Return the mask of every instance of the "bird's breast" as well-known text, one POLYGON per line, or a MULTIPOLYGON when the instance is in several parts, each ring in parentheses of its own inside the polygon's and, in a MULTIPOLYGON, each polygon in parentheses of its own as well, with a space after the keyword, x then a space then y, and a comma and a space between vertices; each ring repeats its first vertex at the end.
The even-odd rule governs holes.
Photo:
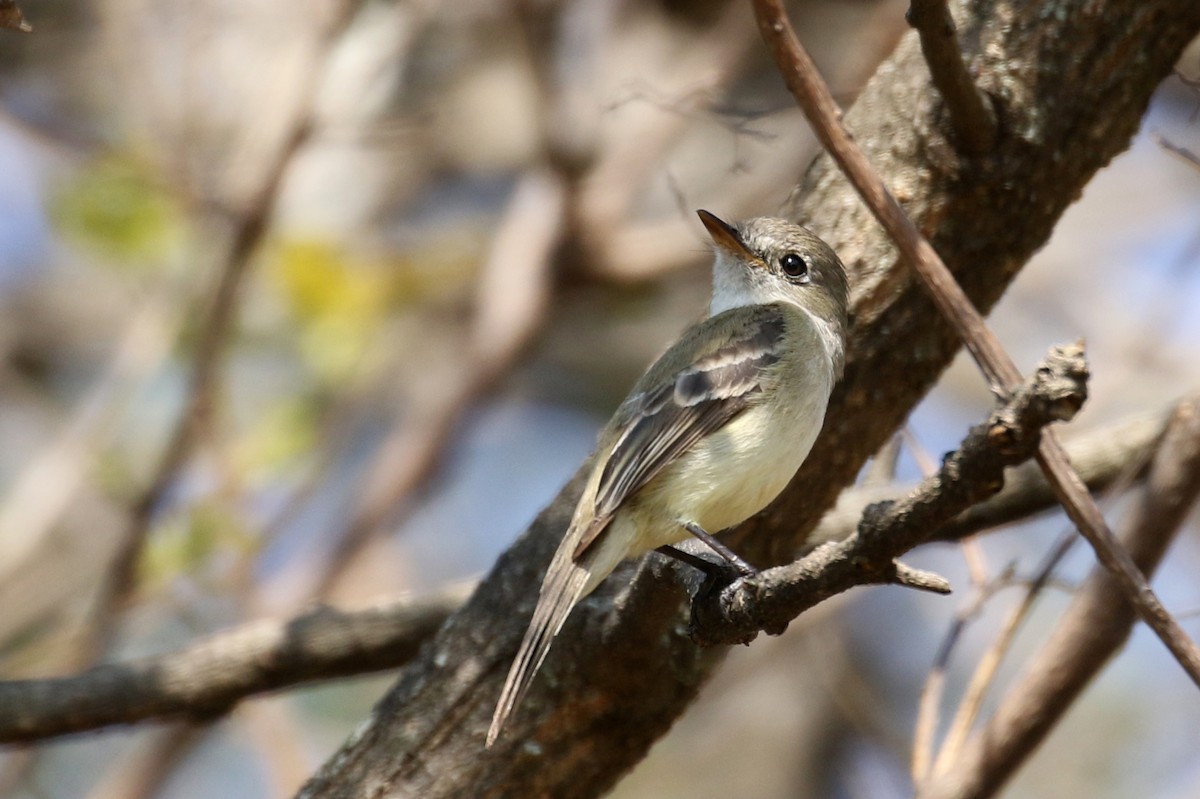
MULTIPOLYGON (((800 363, 785 357, 776 367, 781 370, 765 388, 764 397, 725 426, 694 446, 691 450, 667 469, 675 472, 649 489, 658 496, 645 498, 676 520, 693 521, 712 533, 738 524, 763 509, 783 490, 807 456, 821 428, 833 379, 832 370, 822 366, 822 359, 808 359, 800 363), (657 492, 659 485, 667 491, 657 492), (789 392, 786 387, 800 388, 789 392)), ((670 531, 671 542, 681 540, 687 534, 677 529, 670 531)))

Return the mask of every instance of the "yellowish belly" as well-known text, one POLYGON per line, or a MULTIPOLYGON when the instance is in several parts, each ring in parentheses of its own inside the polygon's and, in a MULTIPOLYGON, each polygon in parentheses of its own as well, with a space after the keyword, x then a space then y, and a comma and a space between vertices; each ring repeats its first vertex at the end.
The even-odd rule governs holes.
POLYGON ((698 444, 655 479, 637 500, 648 516, 657 517, 640 531, 645 549, 682 540, 688 536, 679 523, 690 520, 713 533, 736 525, 763 509, 782 491, 806 458, 821 427, 827 401, 825 392, 819 391, 806 402, 790 403, 777 410, 763 404, 750 408, 727 426, 698 444))

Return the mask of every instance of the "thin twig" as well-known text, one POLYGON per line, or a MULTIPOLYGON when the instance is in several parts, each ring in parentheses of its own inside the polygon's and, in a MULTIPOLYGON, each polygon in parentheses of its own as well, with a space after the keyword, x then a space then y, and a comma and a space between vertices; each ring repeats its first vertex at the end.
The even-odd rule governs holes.
MULTIPOLYGON (((1047 554, 1017 605, 1011 609, 1001 626, 998 634, 981 657, 970 679, 931 768, 925 760, 926 767, 918 774, 914 769, 914 784, 919 786, 932 775, 944 774, 958 758, 987 695, 998 673, 1000 665, 1015 640, 1017 631, 1030 614, 1037 599, 1045 588, 1052 584, 1054 572, 1078 539, 1073 529, 1065 532, 1047 554)), ((1110 489, 1110 495, 1122 495, 1143 471, 1154 450, 1149 448, 1131 450, 1110 489)), ((946 664, 940 656, 931 670, 930 683, 936 674, 939 687, 943 684, 946 664)), ((956 641, 961 637, 961 625, 957 619, 947 637, 947 642, 956 641)))
POLYGON ((1157 133, 1152 136, 1158 145, 1168 152, 1174 155, 1190 166, 1194 168, 1200 169, 1200 156, 1189 149, 1170 141, 1165 137, 1157 133))
MULTIPOLYGON (((780 0, 752 0, 761 32, 775 58, 784 79, 820 139, 926 287, 934 303, 952 325, 998 396, 1004 397, 1020 382, 1020 373, 944 263, 911 222, 841 122, 841 112, 807 52, 803 48, 789 22, 780 0)), ((1200 687, 1200 650, 1164 607, 1126 551, 1120 545, 1082 480, 1073 470, 1060 442, 1050 429, 1041 438, 1037 458, 1064 509, 1096 553, 1097 559, 1114 575, 1121 590, 1143 619, 1157 634, 1196 685, 1200 687)))
POLYGON ((882 488, 894 485, 896 478, 896 471, 899 459, 903 449, 904 438, 899 434, 891 437, 884 445, 872 458, 859 485, 874 488, 882 488))
MULTIPOLYGON (((1096 566, 1039 654, 1030 663, 1024 676, 1009 692, 985 728, 973 736, 954 763, 918 792, 921 799, 980 799, 996 794, 1054 727, 1083 690, 1127 640, 1137 618, 1110 571, 1096 566)), ((1152 463, 1146 484, 1126 519, 1124 541, 1141 567, 1152 573, 1200 494, 1200 398, 1181 404, 1152 463)))
MULTIPOLYGON (((1027 617, 1040 593, 1050 581, 1057 566, 1066 555, 1077 539, 1072 532, 1060 538, 1054 546, 1026 591, 1017 607, 1011 611, 995 640, 979 661, 948 730, 933 766, 933 772, 938 774, 943 768, 945 763, 957 753, 976 716, 988 689, 1005 654, 1011 646, 1021 622, 1027 617)), ((921 784, 929 776, 928 772, 914 783, 921 784)))
POLYGON ((969 622, 980 614, 986 602, 1000 590, 1012 584, 1015 567, 1011 564, 996 580, 975 584, 973 596, 956 614, 939 648, 921 691, 916 722, 914 726, 914 738, 911 768, 914 784, 919 784, 925 780, 930 772, 933 759, 934 741, 939 719, 939 711, 944 692, 946 675, 952 654, 969 622))
MULTIPOLYGON (((960 548, 967 566, 972 586, 980 590, 989 583, 987 563, 981 548, 973 536, 965 536, 960 541, 960 548)), ((937 468, 936 461, 933 457, 910 430, 906 427, 905 432, 906 439, 923 477, 928 477, 936 473, 937 468)))
MULTIPOLYGON (((1144 464, 1154 450, 1177 403, 1172 402, 1158 411, 1133 415, 1126 419, 1072 436, 1068 442, 1069 458, 1092 491, 1105 491, 1123 479, 1131 462, 1144 464)), ((1059 505, 1037 463, 1027 463, 1009 470, 1005 476, 1005 488, 1001 493, 968 509, 935 532, 932 541, 959 541, 981 531, 1020 520, 1059 505)), ((900 495, 913 488, 912 484, 875 485, 866 482, 841 493, 835 506, 822 519, 806 541, 808 545, 841 540, 853 532, 867 505, 900 495)), ((1140 472, 1132 476, 1135 480, 1142 476, 1140 472)))
MULTIPOLYGON (((1110 490, 1124 479, 1129 462, 1144 464, 1157 447, 1167 423, 1177 403, 1172 401, 1165 411, 1138 417, 1075 437, 1069 443, 1069 455, 1073 465, 1092 491, 1110 490)), ((937 532, 936 539, 941 540, 956 540, 973 531, 1017 520, 1039 510, 1046 510, 1059 504, 1038 464, 1029 462, 1006 475, 1006 491, 991 500, 974 506, 937 532)), ((1132 476, 1138 480, 1144 476, 1141 471, 1132 476)))
MULTIPOLYGON (((940 721, 940 710, 945 691, 945 679, 951 655, 969 620, 978 613, 984 599, 991 596, 995 590, 995 583, 988 579, 986 559, 975 536, 961 538, 960 548, 967 566, 974 597, 956 616, 939 650, 921 691, 914 731, 911 761, 911 771, 914 784, 919 784, 926 779, 932 766, 936 734, 940 721)), ((923 475, 927 478, 936 472, 936 463, 931 455, 907 427, 904 435, 923 475)), ((1011 576, 1011 569, 1004 576, 1011 576)))
MULTIPOLYGON (((1156 446, 1175 403, 1171 403, 1163 412, 1133 417, 1074 436, 1069 443, 1070 457, 1092 491, 1107 490, 1123 476, 1130 461, 1143 463, 1156 446)), ((1037 463, 1027 463, 1009 470, 1005 476, 1005 488, 1001 493, 968 509, 940 527, 931 540, 942 541, 958 541, 981 531, 1017 521, 1058 506, 1037 463)), ((900 495, 913 488, 911 484, 881 486, 864 485, 845 491, 807 539, 809 545, 841 540, 853 532, 867 505, 900 495)))
POLYGON ((997 139, 997 123, 995 113, 987 96, 975 84, 964 60, 954 23, 945 0, 912 0, 905 19, 918 31, 923 54, 929 67, 933 82, 944 100, 960 147, 972 154, 979 155, 991 151, 997 139))

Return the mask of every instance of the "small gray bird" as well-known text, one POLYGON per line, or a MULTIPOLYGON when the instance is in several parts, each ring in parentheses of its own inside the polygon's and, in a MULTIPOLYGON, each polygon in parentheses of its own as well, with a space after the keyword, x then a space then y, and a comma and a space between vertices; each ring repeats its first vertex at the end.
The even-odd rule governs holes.
POLYGON ((849 288, 843 265, 832 249, 807 229, 780 219, 754 218, 732 227, 707 211, 698 212, 716 247, 710 317, 689 329, 641 378, 600 435, 594 465, 570 525, 549 566, 531 622, 505 682, 486 740, 491 747, 528 687, 572 608, 602 582, 623 559, 683 541, 691 534, 714 544, 711 534, 736 525, 764 508, 787 484, 807 456, 822 426, 829 396, 843 369, 849 288))

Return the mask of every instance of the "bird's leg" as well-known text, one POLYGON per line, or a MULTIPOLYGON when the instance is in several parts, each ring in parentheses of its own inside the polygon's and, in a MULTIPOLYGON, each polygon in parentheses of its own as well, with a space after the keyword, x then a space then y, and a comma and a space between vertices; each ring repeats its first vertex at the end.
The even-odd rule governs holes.
POLYGON ((684 522, 683 526, 690 533, 702 541, 731 565, 743 576, 755 576, 759 571, 742 559, 727 546, 697 524, 693 522, 684 522))
POLYGON ((730 585, 746 575, 723 559, 715 562, 669 545, 659 546, 655 551, 701 571, 705 576, 704 582, 697 592, 696 597, 705 597, 730 585))
POLYGON ((665 545, 656 547, 655 551, 696 569, 710 577, 719 572, 725 572, 729 567, 723 563, 716 563, 671 545, 665 545))

